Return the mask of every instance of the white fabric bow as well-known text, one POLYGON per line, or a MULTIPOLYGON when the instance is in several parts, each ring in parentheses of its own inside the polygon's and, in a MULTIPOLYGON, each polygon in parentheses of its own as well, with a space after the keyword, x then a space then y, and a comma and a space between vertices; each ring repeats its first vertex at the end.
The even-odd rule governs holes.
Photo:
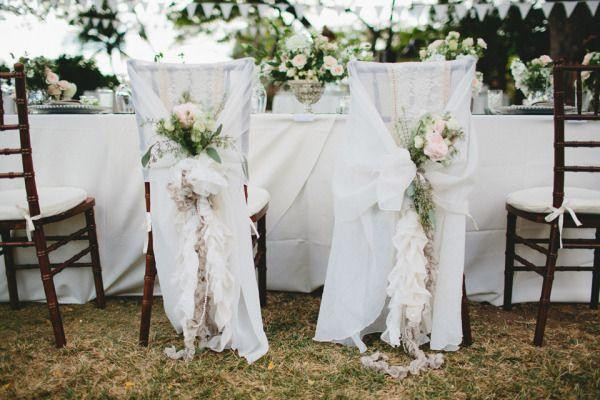
POLYGON ((25 219, 26 223, 26 234, 29 241, 33 240, 32 239, 32 235, 31 235, 35 230, 34 220, 39 220, 41 217, 41 215, 37 215, 32 217, 30 215, 29 210, 21 206, 17 205, 16 207, 21 211, 21 216, 25 219))
POLYGON ((560 248, 564 247, 563 246, 562 237, 562 233, 564 221, 564 214, 566 210, 570 215, 577 227, 582 225, 582 224, 577 217, 573 209, 570 206, 569 208, 567 199, 564 199, 562 204, 559 208, 551 207, 552 212, 545 217, 545 222, 551 222, 558 218, 558 223, 560 244, 560 248))

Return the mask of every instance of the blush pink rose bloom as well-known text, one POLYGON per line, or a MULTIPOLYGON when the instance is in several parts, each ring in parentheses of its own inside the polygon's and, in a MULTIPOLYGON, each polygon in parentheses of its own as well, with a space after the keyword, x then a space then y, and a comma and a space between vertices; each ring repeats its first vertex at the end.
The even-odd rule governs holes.
POLYGON ((59 78, 57 74, 48 69, 45 70, 46 76, 46 83, 49 84, 56 84, 59 82, 59 78))
POLYGON ((539 57, 539 60, 543 63, 541 64, 546 65, 552 62, 552 58, 547 55, 543 55, 539 57))
POLYGON ((424 152, 431 160, 436 162, 441 161, 447 156, 449 150, 447 145, 443 137, 438 133, 434 131, 426 133, 426 143, 424 148, 424 152))
POLYGON ((441 135, 443 132, 446 126, 446 122, 443 120, 441 119, 437 121, 436 122, 433 127, 434 131, 439 134, 441 135))
POLYGON ((176 115, 182 126, 188 128, 192 126, 196 120, 197 107, 191 103, 183 103, 173 107, 173 113, 176 115))
POLYGON ((293 66, 299 69, 301 69, 305 66, 307 62, 307 58, 306 55, 302 54, 297 54, 297 55, 293 57, 292 61, 291 61, 293 66))

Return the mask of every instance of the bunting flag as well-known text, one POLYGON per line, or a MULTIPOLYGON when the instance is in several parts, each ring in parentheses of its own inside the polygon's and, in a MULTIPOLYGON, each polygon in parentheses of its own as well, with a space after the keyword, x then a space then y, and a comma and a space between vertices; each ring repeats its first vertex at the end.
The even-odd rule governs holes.
POLYGON ((259 16, 262 18, 266 18, 268 15, 271 9, 272 8, 268 5, 264 4, 258 4, 257 8, 258 10, 259 16))
POLYGON ((462 20, 466 15, 468 11, 468 9, 462 4, 457 4, 455 7, 455 13, 458 19, 458 20, 462 20))
POLYGON ((221 3, 219 4, 221 11, 222 15, 225 20, 229 19, 230 16, 232 11, 233 5, 233 3, 221 3))
POLYGON ((240 4, 238 4, 238 9, 242 17, 247 18, 249 14, 250 6, 250 4, 244 3, 240 4))
POLYGON ((563 2, 563 6, 565 10, 566 16, 568 18, 569 18, 574 10, 578 3, 577 1, 571 1, 567 2, 563 2))
POLYGON ((499 4, 498 4, 497 8, 498 14, 501 19, 503 19, 507 16, 508 12, 510 9, 511 5, 510 1, 504 1, 499 4))
POLYGON ((596 14, 598 7, 598 6, 600 3, 600 1, 586 1, 586 3, 592 16, 593 16, 596 14))
POLYGON ((542 10, 546 18, 549 18, 549 16, 554 6, 554 4, 552 3, 543 3, 542 6, 542 10))
POLYGON ((187 14, 190 19, 194 17, 197 7, 197 3, 193 2, 186 6, 186 10, 187 14))
POLYGON ((532 4, 530 3, 518 3, 516 4, 520 12, 522 20, 523 19, 525 19, 531 8, 532 4))
POLYGON ((489 7, 489 5, 487 4, 476 4, 474 5, 476 12, 477 16, 479 20, 479 21, 483 21, 488 11, 489 7))
POLYGON ((212 15, 214 8, 215 4, 213 3, 203 3, 205 2, 199 4, 201 5, 204 15, 207 16, 207 17, 212 15))
POLYGON ((444 21, 447 19, 448 15, 448 6, 444 4, 439 4, 433 6, 435 13, 436 16, 439 21, 444 21))

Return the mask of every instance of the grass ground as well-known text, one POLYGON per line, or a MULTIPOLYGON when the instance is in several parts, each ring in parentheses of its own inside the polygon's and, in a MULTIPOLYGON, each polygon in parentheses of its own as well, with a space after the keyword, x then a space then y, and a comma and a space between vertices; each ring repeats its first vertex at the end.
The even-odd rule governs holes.
MULTIPOLYGON (((155 302, 150 347, 141 349, 137 344, 139 317, 139 299, 115 298, 109 300, 106 310, 96 310, 92 304, 62 306, 68 346, 56 351, 51 340, 51 329, 44 304, 26 303, 21 310, 13 311, 4 303, 0 307, 0 399, 21 398, 203 398, 312 399, 316 398, 491 399, 600 399, 600 313, 581 305, 553 305, 544 348, 531 346, 536 307, 532 305, 517 306, 509 314, 489 305, 471 304, 475 343, 472 347, 448 354, 443 368, 399 381, 362 369, 356 349, 312 341, 319 307, 319 298, 315 296, 271 293, 263 316, 270 347, 268 354, 251 366, 230 351, 221 353, 203 352, 189 363, 167 359, 162 352, 166 346, 174 344, 180 347, 182 342, 168 323, 158 297, 155 302)), ((409 360, 399 349, 389 349, 375 335, 367 340, 370 350, 381 349, 399 363, 409 360)))

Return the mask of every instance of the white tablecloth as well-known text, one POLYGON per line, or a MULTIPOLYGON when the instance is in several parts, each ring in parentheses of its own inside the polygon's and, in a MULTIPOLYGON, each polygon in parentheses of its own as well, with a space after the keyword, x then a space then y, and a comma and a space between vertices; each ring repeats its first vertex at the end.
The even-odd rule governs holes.
MULTIPOLYGON (((332 202, 329 186, 339 142, 346 128, 344 116, 318 115, 313 122, 294 122, 291 115, 262 114, 251 118, 250 173, 253 183, 268 188, 272 198, 267 220, 268 280, 270 289, 310 291, 323 284, 333 223, 332 202)), ((140 294, 143 280, 143 260, 142 249, 145 231, 142 175, 139 166, 138 141, 134 117, 130 115, 113 115, 65 116, 31 115, 34 161, 39 185, 69 185, 82 187, 97 199, 96 213, 105 288, 109 295, 140 294)), ((480 228, 468 227, 466 265, 468 292, 473 299, 500 303, 503 290, 505 223, 504 197, 507 193, 527 187, 552 184, 552 118, 548 116, 474 116, 479 145, 479 166, 472 198, 472 213, 480 228)), ((59 299, 64 302, 84 302, 94 297, 91 272, 87 270, 65 270, 56 277, 59 299)), ((586 272, 569 273, 557 272, 552 297, 554 301, 589 301, 591 274, 586 272)), ((539 298, 541 278, 534 273, 516 273, 514 301, 534 301, 539 298)), ((40 300, 44 298, 38 271, 18 271, 19 292, 22 300, 40 300)), ((600 180, 592 174, 576 174, 567 176, 567 184, 600 189, 600 180)), ((571 265, 592 265, 592 252, 563 251, 561 257, 571 265)), ((568 125, 567 131, 574 133, 573 137, 589 137, 592 123, 568 125)), ((591 149, 576 149, 569 152, 566 159, 597 160, 591 149)), ((2 156, 0 160, 0 171, 18 170, 19 158, 2 156)), ((8 297, 3 261, 0 261, 0 300, 6 301, 8 297)), ((16 146, 16 133, 5 133, 0 138, 0 147, 16 146)), ((17 183, 2 180, 0 189, 17 183)), ((526 225, 534 232, 544 233, 538 226, 526 225)), ((67 230, 75 230, 71 223, 67 230)))

